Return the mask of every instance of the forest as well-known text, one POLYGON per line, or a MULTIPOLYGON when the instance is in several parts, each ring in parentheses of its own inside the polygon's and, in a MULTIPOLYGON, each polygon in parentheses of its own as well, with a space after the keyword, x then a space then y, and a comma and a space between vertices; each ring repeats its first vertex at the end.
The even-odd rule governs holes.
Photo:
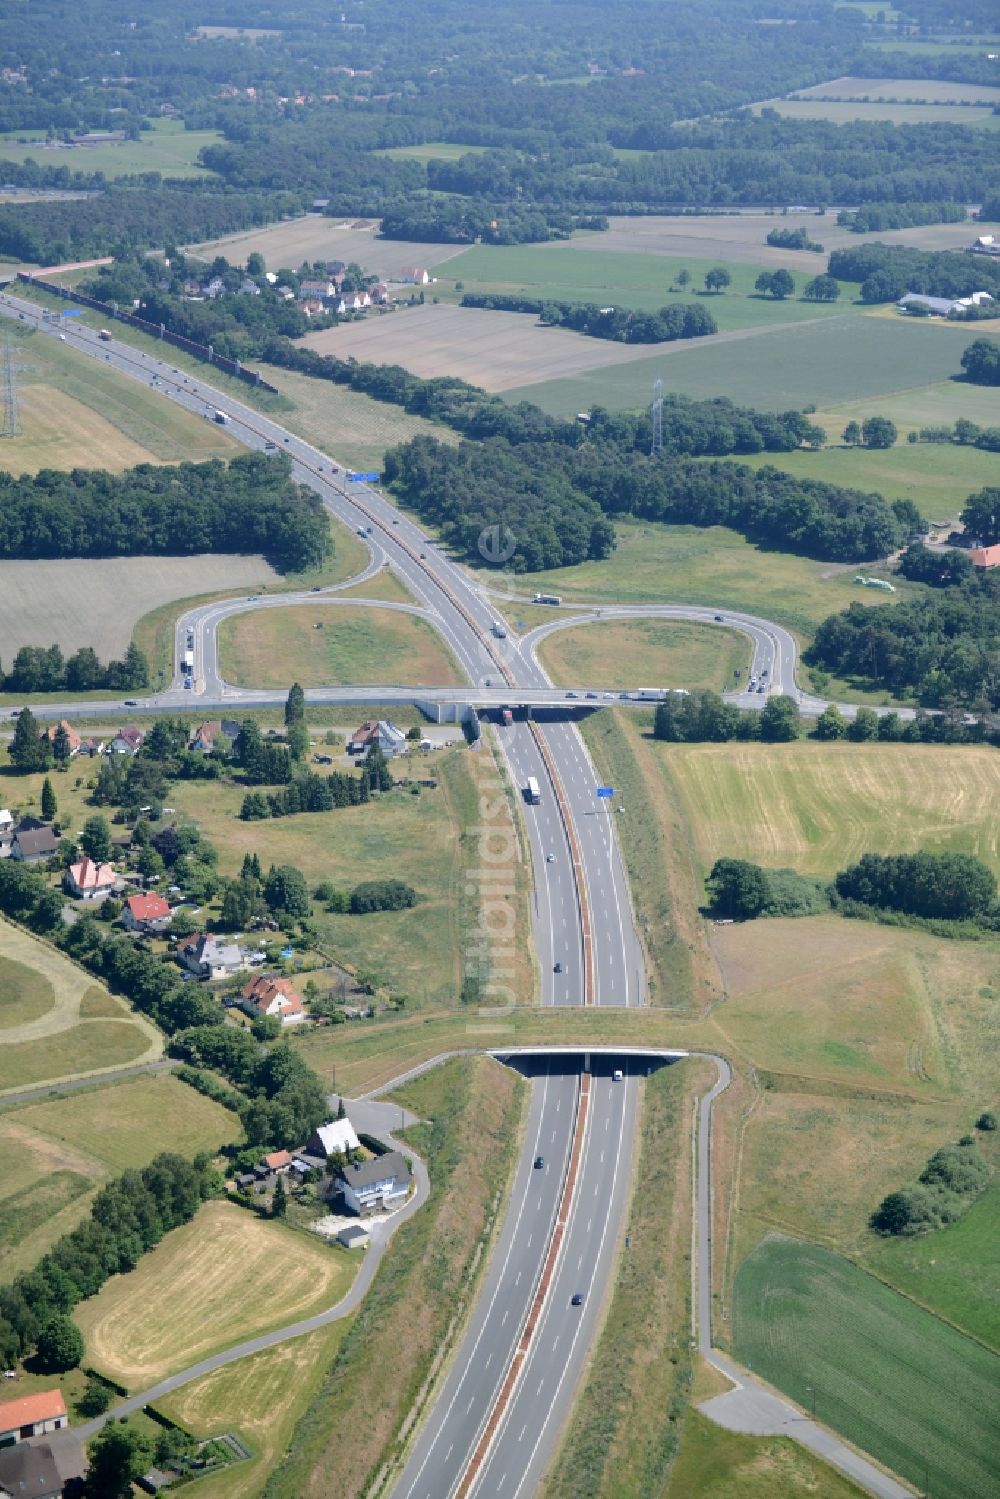
POLYGON ((973 256, 951 251, 936 252, 875 242, 833 250, 829 258, 828 271, 835 279, 861 283, 861 300, 873 304, 894 302, 908 292, 917 292, 939 297, 962 297, 984 289, 1000 300, 1000 264, 981 256, 973 256))
POLYGON ((0 689, 8 692, 25 693, 66 691, 81 692, 100 690, 136 691, 146 688, 149 682, 148 663, 142 651, 131 643, 123 659, 101 663, 92 647, 79 647, 69 658, 65 658, 59 646, 41 647, 23 646, 15 653, 10 670, 5 673, 0 665, 0 689))
POLYGON ((101 470, 41 471, 33 476, 0 474, 0 557, 19 559, 191 554, 210 551, 264 553, 283 569, 296 572, 321 564, 332 549, 327 518, 318 496, 292 481, 290 461, 283 455, 244 454, 226 464, 218 460, 167 467, 144 464, 119 476, 101 470))
POLYGON ((731 462, 702 463, 671 456, 652 457, 592 441, 573 447, 554 442, 513 444, 499 437, 447 447, 431 438, 419 437, 385 454, 383 479, 418 515, 440 527, 445 540, 472 560, 478 558, 477 541, 484 526, 498 523, 511 529, 519 543, 510 564, 518 571, 559 567, 607 556, 614 543, 613 517, 621 514, 677 524, 729 526, 755 542, 822 559, 854 561, 887 555, 924 524, 911 501, 886 502, 881 496, 794 477, 770 466, 756 470, 731 462))
POLYGON ((477 294, 467 293, 462 296, 462 306, 537 315, 543 325, 568 328, 591 337, 629 343, 652 343, 685 339, 714 334, 719 330, 709 309, 697 304, 665 306, 651 312, 619 307, 600 307, 595 304, 566 302, 550 299, 537 299, 520 295, 495 293, 477 294))

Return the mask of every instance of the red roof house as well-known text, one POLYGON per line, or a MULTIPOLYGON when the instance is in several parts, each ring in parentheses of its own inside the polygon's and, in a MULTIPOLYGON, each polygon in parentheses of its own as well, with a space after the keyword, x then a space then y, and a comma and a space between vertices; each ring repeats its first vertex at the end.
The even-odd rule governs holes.
POLYGON ((969 553, 970 559, 975 567, 985 570, 1000 566, 1000 543, 984 547, 973 549, 969 553))
POLYGON ((89 900, 109 893, 114 889, 117 879, 116 870, 109 864, 97 863, 86 857, 69 866, 64 877, 64 884, 68 892, 78 899, 89 900))
POLYGON ((140 932, 160 930, 169 923, 171 914, 169 905, 163 896, 156 894, 139 894, 128 897, 122 916, 122 924, 129 930, 140 932))
POLYGON ((54 1389, 0 1403, 0 1447, 33 1436, 42 1436, 69 1425, 65 1403, 61 1391, 54 1389))
POLYGON ((301 1022, 307 1018, 303 1002, 288 979, 260 975, 245 986, 241 992, 240 1007, 253 1016, 276 1015, 286 1025, 301 1022))

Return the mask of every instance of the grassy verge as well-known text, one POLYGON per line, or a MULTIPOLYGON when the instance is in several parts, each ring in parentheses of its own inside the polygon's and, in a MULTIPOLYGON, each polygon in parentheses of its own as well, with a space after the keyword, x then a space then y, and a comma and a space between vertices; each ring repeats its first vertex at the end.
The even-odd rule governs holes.
POLYGON ((661 1069, 644 1083, 640 1152, 628 1224, 630 1246, 621 1250, 617 1281, 602 1334, 595 1350, 555 1468, 545 1485, 546 1499, 647 1499, 662 1493, 668 1476, 691 1383, 690 1324, 690 1225, 691 1221, 690 1136, 691 1101, 706 1085, 711 1069, 696 1061, 661 1069))
POLYGON ((718 976, 705 936, 704 922, 698 913, 696 878, 691 859, 690 836, 677 802, 665 780, 656 778, 649 765, 654 745, 644 737, 652 720, 649 714, 630 715, 607 709, 585 721, 581 731, 603 781, 616 787, 617 805, 624 809, 616 822, 629 876, 633 899, 648 958, 647 979, 652 1004, 676 1008, 700 1007, 719 993, 718 976))
POLYGON ((626 623, 610 621, 563 630, 543 640, 537 653, 553 681, 561 686, 586 683, 598 688, 617 688, 622 682, 622 663, 628 661, 628 680, 688 689, 705 688, 722 691, 732 688, 737 671, 746 679, 750 658, 750 646, 746 637, 718 627, 652 619, 626 623))
POLYGON ((678 1457, 663 1499, 774 1499, 775 1495, 813 1499, 858 1499, 867 1493, 788 1437, 759 1438, 725 1430, 694 1409, 687 1414, 678 1457))
POLYGON ((516 1158, 525 1085, 515 1073, 483 1058, 450 1062, 399 1091, 398 1100, 430 1121, 410 1130, 406 1136, 427 1162, 433 1188, 429 1202, 401 1228, 316 1397, 294 1431, 286 1455, 264 1489, 269 1499, 316 1499, 333 1492, 351 1499, 365 1492, 376 1471, 401 1452, 400 1429, 419 1398, 440 1347, 471 1303, 493 1227, 507 1192, 516 1158))
POLYGON ((996 1493, 995 1393, 1000 1376, 1000 1359, 843 1259, 824 1250, 789 1240, 771 1239, 757 1249, 742 1266, 736 1281, 734 1341, 739 1358, 836 1429, 936 1499, 984 1499, 996 1493))

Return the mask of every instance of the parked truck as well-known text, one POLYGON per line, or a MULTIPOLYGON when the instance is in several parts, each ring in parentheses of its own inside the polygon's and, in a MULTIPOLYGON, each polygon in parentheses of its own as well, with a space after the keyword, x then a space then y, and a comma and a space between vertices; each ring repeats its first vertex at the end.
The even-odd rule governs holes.
POLYGON ((536 604, 559 606, 562 604, 562 597, 554 594, 549 594, 535 593, 532 600, 536 604))
POLYGON ((98 330, 98 336, 101 341, 112 341, 112 333, 108 330, 103 328, 98 330))
POLYGON ((194 665, 194 651, 191 649, 187 649, 184 654, 182 662, 182 669, 185 674, 189 675, 193 673, 194 665))

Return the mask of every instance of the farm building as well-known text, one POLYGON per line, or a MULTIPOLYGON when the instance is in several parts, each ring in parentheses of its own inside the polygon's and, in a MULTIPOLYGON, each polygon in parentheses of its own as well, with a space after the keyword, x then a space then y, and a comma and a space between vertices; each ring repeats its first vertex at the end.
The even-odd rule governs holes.
POLYGON ((0 1448, 36 1436, 42 1436, 61 1429, 68 1425, 68 1417, 62 1393, 58 1389, 54 1389, 0 1403, 0 1448))
POLYGON ((977 307, 992 302, 993 298, 984 290, 962 298, 942 298, 919 293, 909 293, 902 297, 896 305, 898 310, 904 313, 923 312, 936 316, 946 316, 958 315, 973 307, 977 307))

